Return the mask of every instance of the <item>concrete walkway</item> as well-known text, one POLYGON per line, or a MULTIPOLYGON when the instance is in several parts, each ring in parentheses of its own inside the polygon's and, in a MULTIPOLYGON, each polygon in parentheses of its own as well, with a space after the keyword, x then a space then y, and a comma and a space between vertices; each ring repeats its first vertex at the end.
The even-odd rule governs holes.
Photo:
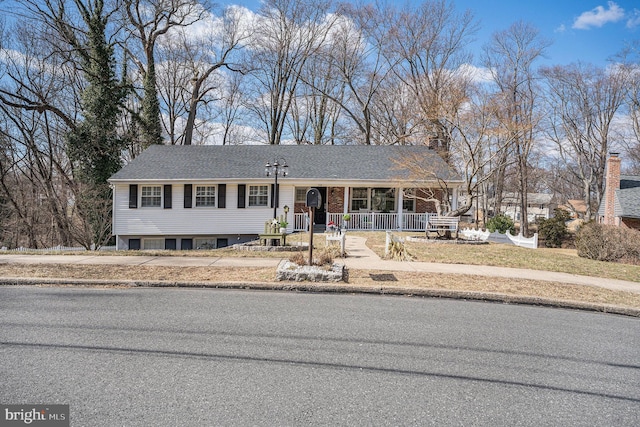
MULTIPOLYGON (((599 287, 613 290, 640 293, 640 283, 620 280, 599 278, 563 273, 524 269, 473 265, 418 262, 404 262, 384 260, 365 245, 366 238, 357 236, 347 235, 346 244, 347 257, 344 261, 348 269, 415 272, 441 274, 454 274, 537 280, 599 287)), ((17 253, 0 253, 0 264, 48 264, 111 265, 192 266, 219 267, 276 267, 281 259, 289 255, 284 253, 282 258, 225 257, 137 256, 93 255, 89 253, 85 255, 29 255, 17 253)))

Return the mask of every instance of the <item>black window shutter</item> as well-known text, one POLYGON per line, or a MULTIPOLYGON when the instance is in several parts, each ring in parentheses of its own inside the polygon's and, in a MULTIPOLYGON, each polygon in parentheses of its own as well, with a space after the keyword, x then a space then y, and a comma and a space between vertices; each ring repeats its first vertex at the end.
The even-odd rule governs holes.
POLYGON ((176 239, 165 239, 165 250, 176 250, 176 239))
POLYGON ((184 187, 184 208, 191 208, 192 206, 192 184, 185 184, 184 187))
POLYGON ((219 184, 218 187, 218 208, 226 208, 226 184, 219 184))
POLYGON ((240 184, 239 183, 238 188, 237 207, 240 208, 245 208, 246 198, 246 184, 240 184))
POLYGON ((171 209, 172 207, 172 185, 164 185, 164 208, 167 209, 171 209))
POLYGON ((133 208, 131 209, 137 208, 138 190, 138 185, 132 183, 129 187, 129 208, 133 208))

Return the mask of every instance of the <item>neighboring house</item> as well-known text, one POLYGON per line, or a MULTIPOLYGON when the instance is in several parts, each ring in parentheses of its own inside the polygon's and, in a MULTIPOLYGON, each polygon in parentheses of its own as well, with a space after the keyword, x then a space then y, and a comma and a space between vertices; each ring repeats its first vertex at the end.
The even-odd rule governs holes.
POLYGON ((566 206, 561 206, 570 213, 573 219, 584 219, 587 211, 586 204, 584 200, 578 199, 569 199, 566 206))
POLYGON ((277 200, 276 214, 280 218, 288 207, 288 232, 306 229, 308 219, 305 199, 308 188, 317 188, 322 196, 323 206, 315 211, 314 222, 322 226, 331 222, 341 225, 343 213, 351 213, 348 229, 367 229, 424 230, 425 213, 435 212, 435 204, 421 194, 442 195, 441 186, 444 182, 453 192, 452 207, 456 206, 456 190, 463 182, 432 149, 422 146, 270 146, 240 145, 236 146, 152 146, 109 179, 113 189, 113 229, 118 249, 173 249, 214 248, 255 239, 264 229, 265 221, 274 217, 274 201, 277 200), (404 156, 423 158, 424 167, 434 174, 416 180, 401 166, 404 156), (288 177, 278 177, 278 189, 273 176, 266 176, 264 164, 275 160, 288 164, 288 177))
POLYGON ((640 175, 621 175, 621 160, 617 153, 612 153, 607 161, 606 171, 605 192, 598 211, 598 222, 606 225, 623 226, 636 229, 640 229, 640 175))
MULTIPOLYGON (((553 195, 544 193, 527 193, 527 212, 528 222, 531 223, 539 219, 548 219, 554 216, 554 211, 558 206, 553 195)), ((521 221, 520 194, 516 193, 504 193, 501 206, 499 208, 500 213, 508 216, 515 221, 521 221)))

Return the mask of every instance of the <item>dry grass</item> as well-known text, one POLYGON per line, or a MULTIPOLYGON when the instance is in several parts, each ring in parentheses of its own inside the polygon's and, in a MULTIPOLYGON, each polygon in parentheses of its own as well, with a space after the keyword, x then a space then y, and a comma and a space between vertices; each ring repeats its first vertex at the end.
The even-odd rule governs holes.
POLYGON ((586 286, 532 280, 507 278, 488 277, 468 275, 425 274, 410 272, 381 272, 357 270, 349 273, 349 284, 364 285, 371 285, 425 289, 465 291, 502 294, 516 296, 528 296, 552 299, 616 305, 625 307, 640 308, 640 294, 586 286))
MULTIPOLYGON (((539 248, 534 250, 508 245, 499 244, 477 245, 468 245, 449 243, 438 241, 437 243, 419 242, 406 242, 407 249, 415 261, 496 266, 531 269, 566 273, 640 282, 640 266, 627 264, 596 261, 578 257, 575 250, 539 248)), ((367 238, 367 245, 380 256, 384 256, 385 233, 358 233, 367 238)), ((417 233, 396 233, 401 236, 415 236, 417 233)))
MULTIPOLYGON (((529 296, 559 300, 566 300, 640 308, 640 294, 615 291, 593 287, 520 279, 475 276, 351 270, 349 276, 349 286, 370 286, 483 292, 519 296, 529 296)), ((421 243, 407 242, 408 252, 418 261, 488 265, 555 271, 640 282, 640 266, 593 261, 577 257, 574 250, 558 249, 543 249, 531 250, 511 246, 494 244, 473 246, 442 243, 421 243)), ((275 272, 273 268, 131 266, 98 265, 2 264, 0 268, 0 277, 99 279, 181 282, 267 282, 275 282, 275 272)), ((107 252, 102 255, 218 256, 287 258, 291 253, 237 251, 230 248, 211 251, 155 251, 107 252)), ((357 233, 367 238, 367 245, 382 257, 384 253, 385 233, 357 233)), ((305 232, 288 237, 288 242, 306 242, 308 237, 305 232)), ((321 249, 326 241, 321 235, 314 239, 315 247, 321 249)), ((398 233, 405 236, 417 233, 398 233)))
MULTIPOLYGON (((349 286, 364 286, 465 291, 502 294, 516 296, 531 296, 543 298, 615 305, 623 307, 640 308, 640 294, 616 291, 592 287, 522 279, 500 278, 464 275, 426 274, 411 272, 397 272, 361 270, 350 270, 349 275, 349 286)), ((103 279, 107 277, 115 282, 128 280, 149 281, 226 283, 232 282, 245 283, 275 283, 275 271, 271 268, 190 267, 139 266, 91 265, 66 265, 0 264, 0 277, 62 278, 79 279, 103 279)))
POLYGON ((46 264, 2 264, 0 268, 0 277, 52 278, 60 278, 102 280, 106 278, 110 280, 158 281, 209 282, 266 282, 274 280, 275 272, 272 268, 247 267, 243 268, 209 267, 192 267, 140 266, 100 265, 46 264))

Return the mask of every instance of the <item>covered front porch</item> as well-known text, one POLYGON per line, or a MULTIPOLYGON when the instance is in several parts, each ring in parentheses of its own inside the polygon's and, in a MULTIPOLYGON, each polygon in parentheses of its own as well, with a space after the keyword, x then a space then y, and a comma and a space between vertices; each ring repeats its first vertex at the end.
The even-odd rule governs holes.
MULTIPOLYGON (((427 189, 392 187, 316 187, 323 196, 323 207, 317 210, 314 216, 314 227, 323 229, 330 225, 354 231, 376 231, 387 230, 410 231, 424 231, 429 217, 437 215, 436 203, 425 196, 427 193, 432 199, 434 195, 439 196, 441 204, 444 191, 437 189, 427 189), (344 221, 344 214, 349 214, 350 220, 344 221)), ((308 209, 304 205, 304 198, 308 187, 296 187, 296 200, 293 217, 293 231, 305 231, 309 229, 309 220, 308 209)), ((457 204, 457 190, 453 188, 451 199, 448 204, 454 209, 457 204)))

